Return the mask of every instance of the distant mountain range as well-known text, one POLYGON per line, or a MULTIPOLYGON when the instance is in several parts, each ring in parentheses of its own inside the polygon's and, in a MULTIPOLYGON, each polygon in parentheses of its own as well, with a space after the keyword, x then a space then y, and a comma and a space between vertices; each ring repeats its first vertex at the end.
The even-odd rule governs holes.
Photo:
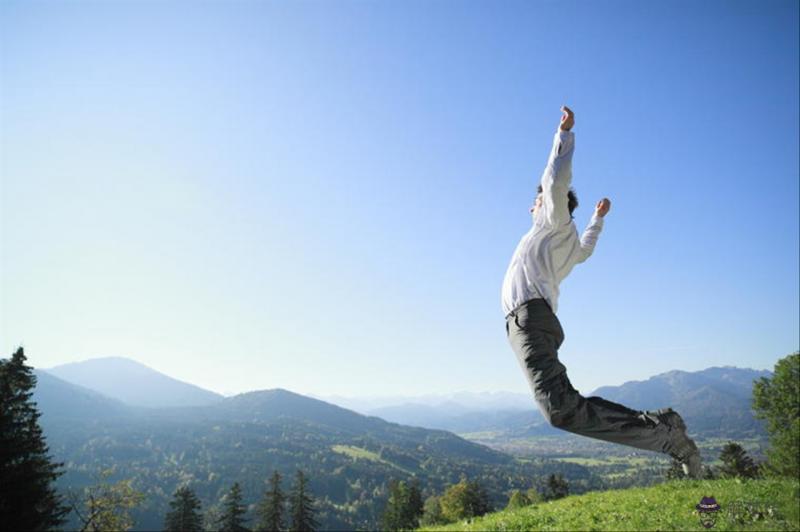
POLYGON ((452 414, 458 413, 528 409, 533 403, 530 394, 499 391, 495 392, 462 392, 442 394, 429 394, 411 397, 401 396, 380 396, 358 397, 328 396, 313 396, 317 398, 365 414, 377 415, 383 408, 395 408, 400 405, 409 404, 423 405, 427 407, 433 407, 452 414))
MULTIPOLYGON (((210 517, 219 511, 219 501, 235 481, 241 484, 246 505, 254 505, 262 497, 266 480, 275 469, 283 475, 287 491, 297 468, 308 474, 323 529, 376 529, 391 479, 420 479, 426 496, 441 491, 464 475, 481 481, 497 505, 505 503, 510 489, 523 489, 542 484, 547 473, 560 472, 572 480, 577 492, 597 485, 585 466, 541 460, 522 460, 466 440, 446 431, 403 426, 280 389, 252 392, 218 400, 208 405, 157 408, 129 405, 85 387, 70 383, 45 371, 36 370, 38 381, 34 397, 42 414, 41 422, 54 459, 66 463, 66 473, 58 481, 61 488, 85 486, 99 470, 114 467, 114 479, 133 479, 136 488, 146 493, 145 504, 135 511, 136 529, 161 529, 171 495, 181 485, 188 484, 196 491, 210 517)), ((138 384, 147 387, 146 378, 138 384)), ((158 377, 157 383, 170 382, 158 377)), ((67 523, 67 529, 79 524, 67 523)))
POLYGON ((672 371, 658 375, 644 381, 632 381, 616 387, 601 387, 592 394, 639 409, 655 409, 670 406, 682 414, 691 432, 707 436, 730 437, 743 437, 764 434, 763 424, 754 418, 752 410, 752 389, 754 381, 772 375, 769 371, 738 368, 728 366, 710 368, 696 372, 672 371))
POLYGON ((62 365, 47 369, 48 373, 64 380, 93 390, 133 406, 160 407, 200 406, 212 404, 221 400, 223 396, 188 383, 175 379, 130 359, 119 357, 106 357, 62 365))
MULTIPOLYGON (((726 367, 714 367, 696 372, 673 371, 658 375, 644 381, 631 381, 618 386, 602 387, 587 396, 597 396, 638 409, 656 409, 669 406, 677 410, 685 419, 692 434, 707 437, 750 437, 764 435, 762 424, 751 413, 752 381, 771 375, 769 371, 726 367)), ((356 399, 333 397, 328 399, 338 404, 352 404, 364 413, 377 416, 387 420, 408 425, 447 430, 462 434, 490 431, 512 437, 565 434, 548 426, 539 412, 531 396, 524 394, 472 394, 464 392, 456 395, 432 396, 417 398, 373 398, 373 408, 356 399)))

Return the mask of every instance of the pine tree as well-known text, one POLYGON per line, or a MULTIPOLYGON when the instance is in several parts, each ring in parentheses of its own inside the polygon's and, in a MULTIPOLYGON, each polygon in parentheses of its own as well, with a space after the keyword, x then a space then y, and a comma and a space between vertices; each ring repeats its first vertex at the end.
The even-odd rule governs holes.
POLYGON ((201 507, 201 503, 193 491, 187 487, 181 487, 176 492, 173 499, 170 503, 171 511, 166 515, 164 527, 167 532, 201 532, 203 529, 203 522, 202 517, 199 512, 201 507))
POLYGON ((218 523, 220 532, 240 532, 249 531, 244 526, 246 519, 242 516, 246 513, 246 509, 242 502, 242 497, 240 485, 236 481, 233 485, 225 500, 223 512, 218 523))
POLYGON ((728 442, 723 448, 720 455, 720 459, 724 464, 718 468, 723 478, 754 478, 758 476, 758 467, 747 454, 740 444, 733 442, 728 442))
POLYGON ((258 510, 259 518, 259 523, 256 530, 261 531, 279 531, 285 529, 285 523, 283 515, 284 511, 284 504, 286 497, 280 488, 281 476, 278 471, 275 471, 269 481, 270 485, 269 490, 264 494, 264 498, 258 510))
POLYGON ((53 484, 60 475, 63 464, 51 462, 48 447, 38 422, 40 414, 30 398, 37 381, 31 367, 25 364, 24 349, 20 347, 10 359, 0 360, 0 530, 43 530, 56 528, 64 522, 64 517, 69 510, 57 493, 53 484))
POLYGON ((290 497, 290 507, 291 523, 290 530, 293 532, 313 532, 319 526, 318 522, 314 519, 314 502, 307 490, 307 480, 302 472, 298 469, 295 482, 290 497))
POLYGON ((415 477, 408 487, 406 503, 404 509, 404 520, 410 525, 409 528, 414 529, 419 528, 419 522, 424 510, 424 505, 419 480, 415 477))
POLYGON ((389 498, 386 506, 381 516, 381 530, 395 531, 404 529, 402 516, 404 501, 406 497, 406 488, 405 483, 401 481, 391 480, 389 486, 389 498))
POLYGON ((418 479, 414 479, 410 485, 404 482, 392 480, 389 486, 389 499, 386 507, 381 517, 381 530, 412 530, 418 528, 420 524, 420 519, 423 515, 424 505, 418 479))
POLYGON ((569 495, 569 487, 567 482, 560 473, 558 474, 552 474, 548 477, 547 484, 546 500, 553 500, 565 497, 569 495))

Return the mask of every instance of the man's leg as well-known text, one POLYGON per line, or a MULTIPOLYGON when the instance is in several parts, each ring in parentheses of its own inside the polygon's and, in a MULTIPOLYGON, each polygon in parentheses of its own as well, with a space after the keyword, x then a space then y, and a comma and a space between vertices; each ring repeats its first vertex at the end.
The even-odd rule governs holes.
POLYGON ((640 412, 598 397, 584 398, 572 386, 566 374, 566 369, 558 359, 557 351, 563 340, 563 332, 557 318, 543 300, 535 300, 507 319, 507 329, 509 340, 529 383, 540 409, 547 420, 555 427, 585 436, 653 451, 668 453, 684 462, 697 449, 685 433, 685 428, 679 416, 672 412, 640 412))

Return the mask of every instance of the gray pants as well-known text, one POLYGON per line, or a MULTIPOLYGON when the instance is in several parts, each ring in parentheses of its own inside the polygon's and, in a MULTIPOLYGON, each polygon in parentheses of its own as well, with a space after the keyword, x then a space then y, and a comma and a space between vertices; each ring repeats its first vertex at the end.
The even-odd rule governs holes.
POLYGON ((634 410, 598 397, 585 398, 573 388, 566 374, 566 367, 559 361, 557 352, 564 339, 564 334, 559 321, 546 302, 541 299, 534 299, 521 306, 507 317, 506 328, 509 341, 525 374, 539 408, 544 416, 553 426, 576 434, 653 451, 668 452, 670 444, 669 429, 654 416, 645 412, 634 410))

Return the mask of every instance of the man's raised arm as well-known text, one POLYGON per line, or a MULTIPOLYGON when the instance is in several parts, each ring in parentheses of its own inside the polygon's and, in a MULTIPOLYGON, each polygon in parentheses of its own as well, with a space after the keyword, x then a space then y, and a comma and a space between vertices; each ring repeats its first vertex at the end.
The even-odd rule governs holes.
POLYGON ((610 211, 611 203, 608 198, 604 198, 597 203, 594 213, 588 226, 581 236, 580 241, 581 250, 578 263, 585 261, 593 252, 603 226, 605 215, 610 211))
POLYGON ((553 144, 546 167, 541 178, 543 215, 551 225, 556 226, 569 222, 571 218, 568 207, 568 193, 572 178, 572 158, 574 150, 574 133, 570 131, 574 125, 574 113, 564 105, 561 109, 563 113, 559 129, 555 136, 553 144))

